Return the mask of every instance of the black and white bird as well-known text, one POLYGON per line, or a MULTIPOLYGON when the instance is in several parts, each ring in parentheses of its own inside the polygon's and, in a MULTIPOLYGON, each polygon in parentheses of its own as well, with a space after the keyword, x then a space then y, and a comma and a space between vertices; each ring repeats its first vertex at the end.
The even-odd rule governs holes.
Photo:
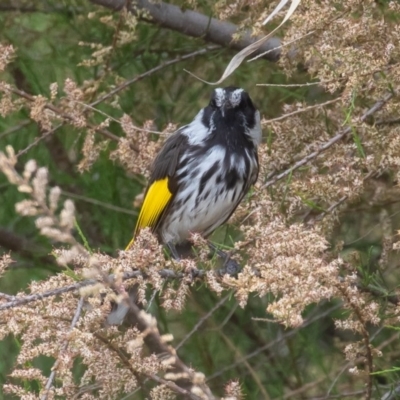
MULTIPOLYGON (((153 162, 149 183, 133 237, 126 250, 130 249, 141 228, 150 227, 157 236, 160 242, 168 246, 174 258, 179 260, 180 256, 176 246, 184 247, 192 233, 198 233, 205 237, 209 236, 213 231, 228 220, 252 185, 256 182, 259 169, 257 149, 261 141, 261 128, 259 111, 255 107, 247 92, 240 88, 228 87, 214 89, 209 104, 199 112, 191 123, 180 128, 167 139, 153 162)), ((109 315, 107 320, 109 324, 120 324, 130 308, 121 302, 109 315)), ((131 288, 130 295, 135 299, 135 289, 131 288)), ((219 255, 225 256, 217 248, 213 247, 219 255)), ((235 264, 231 269, 236 270, 235 264)))
POLYGON ((185 243, 192 233, 198 233, 205 237, 209 236, 214 230, 227 221, 250 188, 257 180, 259 168, 257 149, 261 141, 260 113, 255 107, 247 92, 240 88, 228 87, 214 89, 209 104, 199 112, 191 123, 180 128, 167 139, 153 162, 149 183, 138 219, 133 239, 126 248, 129 249, 141 228, 150 227, 162 243, 167 245, 171 250, 173 255, 177 257, 175 245, 185 243))

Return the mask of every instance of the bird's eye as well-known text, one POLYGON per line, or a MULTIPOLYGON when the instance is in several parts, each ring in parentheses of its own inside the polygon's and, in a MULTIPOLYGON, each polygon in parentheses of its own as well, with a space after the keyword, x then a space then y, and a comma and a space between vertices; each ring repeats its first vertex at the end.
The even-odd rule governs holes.
POLYGON ((210 101, 210 106, 213 108, 217 108, 217 104, 215 99, 213 97, 210 101))

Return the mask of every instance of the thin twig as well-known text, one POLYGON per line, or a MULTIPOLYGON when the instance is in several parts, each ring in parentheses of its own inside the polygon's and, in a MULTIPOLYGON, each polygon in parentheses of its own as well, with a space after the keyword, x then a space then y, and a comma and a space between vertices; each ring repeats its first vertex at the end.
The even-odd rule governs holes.
POLYGON ((322 382, 327 378, 323 377, 316 380, 303 385, 300 387, 290 391, 290 392, 285 394, 282 398, 284 400, 292 398, 302 398, 301 394, 313 388, 322 382))
POLYGON ((132 84, 137 82, 154 73, 166 67, 202 54, 204 54, 209 51, 214 50, 218 48, 218 46, 209 46, 207 47, 178 57, 172 60, 167 61, 143 73, 125 81, 120 85, 103 96, 91 103, 90 102, 90 106, 93 107, 116 94, 126 88, 132 84))
MULTIPOLYGON (((43 107, 53 112, 64 120, 73 122, 75 121, 75 117, 67 113, 50 103, 46 103, 43 107)), ((115 135, 109 131, 103 128, 99 128, 98 126, 88 123, 87 122, 86 127, 95 131, 101 134, 111 140, 115 141, 119 141, 119 137, 115 135)), ((23 91, 13 87, 9 87, 8 90, 12 93, 29 101, 34 102, 36 98, 36 96, 31 95, 23 91)), ((51 131, 52 134, 55 129, 54 127, 51 131)))
MULTIPOLYGON (((168 354, 174 362, 173 365, 179 372, 184 374, 193 384, 200 388, 207 399, 214 400, 215 398, 210 389, 205 382, 196 382, 196 377, 194 371, 188 367, 186 365, 177 355, 175 349, 169 345, 163 340, 156 324, 153 323, 150 314, 139 308, 138 305, 133 302, 130 296, 123 292, 120 286, 116 285, 112 282, 109 286, 115 291, 120 294, 124 295, 124 299, 128 305, 131 313, 133 314, 137 323, 137 328, 141 331, 146 333, 146 337, 150 337, 154 348, 154 342, 159 353, 164 354, 168 354)), ((193 399, 198 399, 199 397, 191 393, 193 399)), ((152 379, 159 378, 156 374, 150 378, 152 379)), ((164 381, 161 383, 169 382, 168 380, 164 381)))
MULTIPOLYGON (((365 238, 366 237, 377 228, 381 226, 381 222, 380 222, 376 224, 364 234, 356 239, 350 242, 346 242, 345 241, 344 246, 348 247, 352 245, 365 238)), ((400 210, 393 213, 388 216, 389 218, 393 219, 393 217, 400 213, 400 210)), ((362 209, 361 211, 363 211, 362 209)), ((382 205, 381 206, 382 208, 382 205)), ((353 211, 354 213, 354 210, 353 211)))
POLYGON ((400 123, 400 118, 396 117, 397 118, 391 118, 379 120, 374 122, 374 126, 392 125, 400 123))
POLYGON ((260 347, 256 350, 250 353, 231 364, 221 369, 208 377, 207 378, 207 382, 220 376, 225 372, 234 368, 235 368, 244 362, 256 356, 267 349, 272 348, 276 346, 280 343, 289 338, 296 335, 300 329, 302 329, 308 326, 322 318, 326 317, 328 315, 339 308, 344 304, 340 302, 328 309, 312 318, 305 320, 301 326, 297 327, 290 331, 286 333, 281 335, 279 338, 260 347))
POLYGON ((345 289, 338 285, 337 288, 342 293, 342 297, 346 299, 348 305, 352 310, 358 319, 360 323, 360 332, 363 339, 365 350, 365 356, 367 373, 366 378, 367 378, 366 387, 366 391, 365 400, 370 400, 372 395, 372 373, 374 372, 373 363, 373 359, 371 347, 371 342, 368 330, 366 328, 367 324, 360 310, 359 305, 354 303, 354 302, 345 289))
MULTIPOLYGON (((354 361, 350 361, 345 364, 341 369, 330 386, 325 396, 318 397, 319 400, 334 398, 338 398, 330 394, 342 374, 349 368, 353 365, 363 361, 365 357, 360 357, 354 361)), ((383 342, 378 346, 377 345, 376 349, 381 351, 393 342, 398 340, 398 335, 397 333, 393 335, 392 336, 392 337, 387 340, 383 342)), ((364 389, 363 393, 367 392, 364 389)))
POLYGON ((358 390, 360 391, 350 392, 344 392, 337 395, 333 395, 321 396, 317 397, 307 398, 309 400, 324 400, 337 399, 341 399, 349 397, 355 399, 360 399, 362 395, 363 395, 367 392, 364 390, 358 390))
POLYGON ((222 329, 230 320, 232 316, 235 312, 236 310, 239 306, 240 305, 236 302, 227 315, 224 319, 217 327, 212 329, 213 330, 222 331, 222 329))
MULTIPOLYGON (((89 279, 59 288, 43 292, 25 296, 13 296, 12 300, 2 304, 0 304, 0 311, 3 310, 12 308, 32 302, 44 299, 44 298, 56 296, 61 294, 79 290, 84 287, 97 284, 102 281, 93 279, 89 279)), ((165 279, 179 279, 181 278, 186 274, 167 269, 159 270, 158 272, 161 277, 165 279)), ((130 279, 141 276, 147 277, 146 273, 142 271, 137 270, 124 274, 123 279, 124 280, 130 279)), ((195 270, 196 277, 200 277, 204 275, 204 271, 200 270, 195 270)), ((109 283, 113 281, 114 277, 108 275, 109 283)), ((187 274, 193 275, 193 270, 187 274)))
POLYGON ((400 398, 398 397, 400 394, 400 384, 398 383, 397 382, 397 386, 392 388, 381 397, 381 400, 394 400, 400 398))
MULTIPOLYGON (((222 21, 205 14, 185 8, 180 7, 169 2, 145 0, 139 0, 129 3, 128 9, 136 17, 149 23, 156 24, 164 28, 176 31, 186 36, 197 37, 220 46, 241 50, 261 38, 259 37, 254 37, 252 30, 243 31, 238 26, 226 21, 222 21), (240 33, 238 40, 234 40, 235 36, 240 33)), ((126 7, 126 0, 89 0, 93 3, 98 4, 116 11, 126 7)), ((276 37, 271 37, 255 52, 258 54, 276 48, 280 44, 280 40, 276 37)), ((265 58, 276 63, 280 55, 280 51, 276 50, 269 53, 265 58)))
MULTIPOLYGON (((264 189, 274 184, 278 181, 284 178, 289 175, 293 172, 317 157, 322 153, 344 138, 347 135, 351 132, 352 128, 353 127, 349 126, 342 130, 328 141, 326 142, 316 150, 297 162, 289 168, 277 175, 270 179, 261 186, 261 189, 264 189)), ((360 121, 363 122, 369 117, 381 109, 396 93, 387 93, 382 99, 378 101, 367 111, 361 116, 360 121)))
POLYGON ((338 207, 345 202, 348 198, 348 196, 346 195, 342 197, 339 200, 333 204, 326 210, 322 212, 316 216, 310 219, 306 222, 307 225, 311 225, 318 221, 321 221, 325 216, 329 214, 338 207))
MULTIPOLYGON (((46 391, 41 395, 41 400, 46 400, 48 396, 49 392, 51 388, 56 375, 57 368, 60 362, 58 357, 52 368, 52 371, 48 379, 44 390, 46 391)), ((79 301, 73 318, 70 327, 69 332, 71 332, 75 327, 80 317, 83 305, 84 299, 82 296, 79 301)), ((69 339, 66 339, 62 347, 60 354, 66 351, 68 347, 69 343, 69 339)))
POLYGON ((310 110, 326 106, 327 105, 332 104, 341 100, 341 97, 338 97, 338 98, 321 103, 310 106, 288 113, 276 118, 268 120, 263 120, 262 123, 263 125, 285 119, 294 115, 300 114, 301 113, 310 111, 310 110))
POLYGON ((199 320, 192 329, 181 341, 176 347, 175 345, 175 350, 178 351, 178 350, 200 327, 208 318, 212 316, 212 314, 226 302, 231 296, 230 292, 229 294, 224 297, 218 301, 210 311, 201 318, 199 320))
POLYGON ((15 132, 32 123, 32 121, 30 120, 22 120, 18 125, 11 127, 0 134, 0 139, 4 138, 5 137, 10 134, 15 132))
POLYGON ((43 133, 41 136, 36 137, 34 141, 28 145, 25 149, 20 150, 16 155, 17 158, 26 153, 32 148, 36 146, 39 142, 47 138, 62 126, 64 125, 62 124, 60 124, 48 131, 43 133))
POLYGON ((269 87, 302 87, 313 86, 327 83, 325 82, 317 81, 319 82, 308 82, 300 84, 274 84, 270 83, 264 84, 256 84, 256 86, 269 87))
MULTIPOLYGON (((172 60, 167 61, 145 72, 127 80, 108 93, 86 106, 88 108, 92 108, 107 99, 131 85, 161 70, 166 67, 194 57, 215 49, 219 48, 219 46, 209 46, 200 50, 177 57, 172 60)), ((48 137, 59 129, 64 124, 60 124, 37 138, 27 147, 17 153, 17 157, 18 157, 26 153, 35 146, 42 140, 48 137)), ((118 141, 121 139, 106 129, 96 127, 95 125, 87 124, 87 127, 94 130, 111 140, 118 141)), ((64 113, 56 107, 50 104, 46 104, 45 108, 49 109, 64 119, 69 121, 73 120, 73 117, 64 113)), ((13 93, 30 101, 34 101, 35 97, 15 88, 9 88, 13 93)), ((140 127, 138 130, 142 130, 140 127)))
MULTIPOLYGON (((155 374, 149 373, 148 374, 144 369, 141 373, 148 377, 149 379, 153 380, 158 383, 162 384, 168 387, 173 391, 182 395, 188 396, 186 398, 197 400, 201 400, 201 398, 191 393, 187 390, 179 386, 173 382, 162 378, 155 374)), ((109 349, 116 353, 118 357, 121 361, 131 372, 131 373, 137 377, 137 372, 133 368, 130 361, 127 357, 125 352, 123 351, 113 343, 108 340, 108 339, 97 332, 94 332, 93 335, 99 340, 103 343, 106 344, 109 349)))
POLYGON ((96 199, 85 196, 75 194, 67 191, 61 190, 61 195, 66 196, 66 197, 75 199, 92 204, 94 204, 104 208, 123 213, 130 215, 137 216, 138 212, 133 210, 128 209, 117 206, 112 205, 112 204, 100 201, 96 199))

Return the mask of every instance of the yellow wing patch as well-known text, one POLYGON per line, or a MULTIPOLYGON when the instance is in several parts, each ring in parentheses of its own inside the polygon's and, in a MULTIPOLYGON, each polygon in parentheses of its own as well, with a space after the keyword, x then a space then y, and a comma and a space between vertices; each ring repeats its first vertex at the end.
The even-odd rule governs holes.
POLYGON ((168 204, 172 196, 172 194, 168 187, 168 176, 166 178, 153 182, 147 192, 138 218, 133 239, 129 243, 125 250, 128 250, 133 244, 134 240, 140 229, 147 227, 154 228, 154 227, 165 208, 168 204))

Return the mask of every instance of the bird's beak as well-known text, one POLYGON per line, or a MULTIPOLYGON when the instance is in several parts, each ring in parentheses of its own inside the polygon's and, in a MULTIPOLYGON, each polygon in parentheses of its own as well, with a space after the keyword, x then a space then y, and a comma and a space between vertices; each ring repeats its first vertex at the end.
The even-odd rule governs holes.
POLYGON ((225 112, 227 112, 230 108, 231 110, 232 106, 229 100, 227 99, 225 99, 222 104, 221 109, 222 116, 225 116, 225 112))

